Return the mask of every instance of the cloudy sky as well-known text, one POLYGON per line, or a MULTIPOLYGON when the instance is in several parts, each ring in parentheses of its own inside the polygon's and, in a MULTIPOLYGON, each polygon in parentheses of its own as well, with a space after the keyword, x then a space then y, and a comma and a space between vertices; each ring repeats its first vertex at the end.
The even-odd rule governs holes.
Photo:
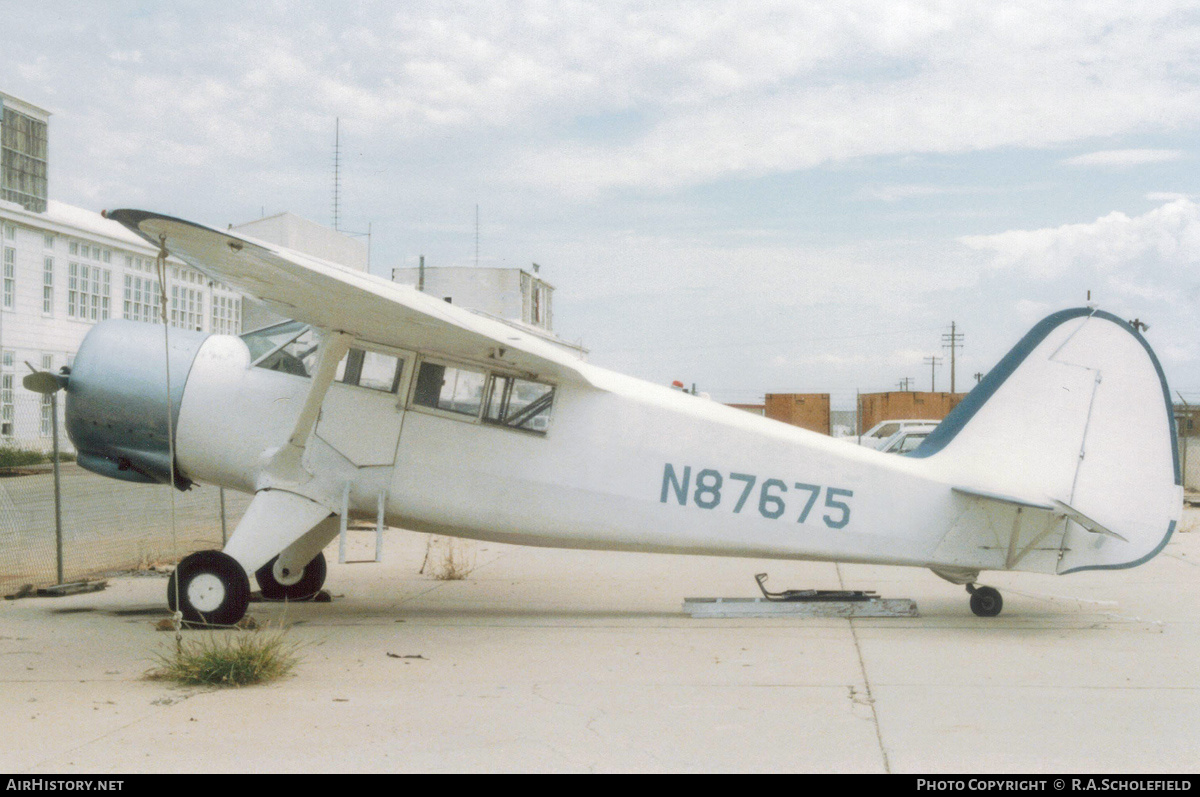
MULTIPOLYGON (((830 392, 836 406, 852 407, 855 392, 930 385, 929 355, 946 356, 941 337, 953 320, 965 337, 957 367, 957 388, 967 387, 1046 313, 1092 301, 1121 317, 1145 320, 1173 391, 1200 402, 1200 199, 1196 146, 1200 123, 1200 2, 852 2, 441 2, 369 3, 77 2, 0 0, 0 89, 51 110, 51 197, 88 208, 141 207, 220 226, 286 210, 332 224, 334 127, 340 118, 342 229, 372 232, 372 270, 386 275, 393 266, 474 264, 478 205, 480 266, 527 266, 535 260, 555 287, 555 328, 590 349, 592 362, 663 383, 679 378, 725 401, 754 401, 767 392, 830 392)), ((949 361, 935 372, 937 389, 949 389, 949 361)))

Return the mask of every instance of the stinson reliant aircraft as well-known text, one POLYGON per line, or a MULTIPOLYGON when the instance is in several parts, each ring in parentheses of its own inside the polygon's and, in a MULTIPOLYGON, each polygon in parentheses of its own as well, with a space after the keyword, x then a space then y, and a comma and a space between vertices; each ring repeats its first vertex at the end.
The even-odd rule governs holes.
POLYGON ((245 615, 254 576, 265 597, 304 599, 320 590, 327 570, 322 551, 337 534, 341 517, 382 517, 389 526, 504 543, 576 548, 902 565, 926 568, 969 591, 976 615, 999 614, 1000 592, 976 583, 982 570, 1016 570, 1061 574, 1138 566, 1163 550, 1181 514, 1182 492, 1171 403, 1159 362, 1138 330, 1113 315, 1089 307, 1059 311, 1034 326, 919 447, 905 456, 880 453, 587 364, 569 351, 528 332, 394 283, 243 236, 149 212, 120 209, 106 214, 153 244, 291 320, 237 336, 169 329, 123 320, 102 321, 88 333, 69 371, 54 376, 67 392, 66 424, 82 467, 114 478, 186 488, 198 482, 247 492, 255 496, 223 549, 194 553, 181 560, 168 588, 168 603, 192 623, 230 624, 245 615))

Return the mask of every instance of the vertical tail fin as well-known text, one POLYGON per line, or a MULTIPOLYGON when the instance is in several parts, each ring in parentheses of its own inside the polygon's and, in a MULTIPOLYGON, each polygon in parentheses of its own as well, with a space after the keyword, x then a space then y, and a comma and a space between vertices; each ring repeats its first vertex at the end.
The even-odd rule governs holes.
POLYGON ((931 470, 968 493, 1015 497, 1018 502, 1053 506, 1066 525, 1057 570, 1062 573, 1085 569, 1131 567, 1146 561, 1163 549, 1178 520, 1182 505, 1182 486, 1172 408, 1163 372, 1152 350, 1137 330, 1113 315, 1086 307, 1054 313, 1032 329, 910 456, 928 459, 931 470))

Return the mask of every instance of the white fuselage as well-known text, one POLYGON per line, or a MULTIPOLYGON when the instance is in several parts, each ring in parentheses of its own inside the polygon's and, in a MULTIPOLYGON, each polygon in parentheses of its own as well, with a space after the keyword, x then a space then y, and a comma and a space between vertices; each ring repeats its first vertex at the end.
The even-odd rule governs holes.
MULTIPOLYGON (((510 429, 411 405, 414 354, 395 351, 407 360, 398 395, 334 383, 304 454, 308 470, 323 476, 306 494, 339 512, 346 484, 350 515, 374 518, 380 493, 386 493, 385 520, 389 525, 456 536, 542 546, 934 565, 939 544, 964 510, 964 500, 919 461, 880 453, 586 365, 587 380, 558 382, 549 429, 543 434, 510 429)), ((179 466, 191 479, 253 493, 274 453, 284 444, 311 385, 307 378, 252 367, 245 344, 235 337, 213 336, 203 344, 188 378, 178 425, 179 466)), ((994 557, 966 562, 960 552, 950 564, 957 566, 995 566, 994 557)))

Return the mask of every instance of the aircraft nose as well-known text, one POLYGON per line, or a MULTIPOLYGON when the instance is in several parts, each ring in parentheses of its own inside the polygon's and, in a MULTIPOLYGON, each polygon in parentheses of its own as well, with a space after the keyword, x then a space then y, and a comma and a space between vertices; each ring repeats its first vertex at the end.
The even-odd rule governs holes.
MULTIPOLYGON (((87 334, 73 362, 66 388, 65 427, 76 449, 79 465, 102 475, 128 481, 170 483, 172 479, 169 433, 177 424, 187 378, 196 355, 209 334, 172 328, 166 343, 162 326, 116 319, 98 323, 87 334)), ((192 483, 183 475, 175 473, 175 485, 184 490, 192 483)))

